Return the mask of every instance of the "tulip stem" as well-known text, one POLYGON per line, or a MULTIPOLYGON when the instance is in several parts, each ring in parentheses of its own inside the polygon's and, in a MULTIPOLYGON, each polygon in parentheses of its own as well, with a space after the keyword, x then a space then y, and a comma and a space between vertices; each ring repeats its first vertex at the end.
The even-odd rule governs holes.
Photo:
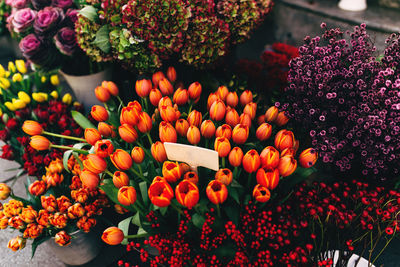
POLYGON ((138 176, 143 180, 149 183, 151 182, 145 177, 137 171, 132 167, 130 169, 134 174, 138 176))
POLYGON ((147 97, 145 97, 144 100, 146 110, 150 110, 148 108, 148 104, 147 97))
POLYGON ((152 158, 151 152, 150 154, 146 148, 144 148, 144 147, 137 139, 136 144, 137 142, 138 146, 142 148, 147 155, 151 158, 152 158))
POLYGON ((51 148, 57 148, 67 150, 72 150, 79 153, 87 155, 88 153, 89 155, 89 152, 85 150, 75 148, 67 146, 61 145, 57 145, 51 144, 51 148))
POLYGON ((140 174, 143 176, 143 172, 141 167, 140 164, 137 164, 140 174))
POLYGON ((237 176, 238 168, 236 165, 233 172, 233 178, 236 179, 237 179, 237 176))
POLYGON ((171 201, 170 204, 171 202, 171 206, 183 216, 184 214, 182 210, 178 207, 171 201))
POLYGON ((146 233, 144 234, 128 235, 124 236, 125 239, 130 239, 139 238, 146 237, 150 234, 146 233))
POLYGON ((110 171, 106 169, 105 172, 107 174, 111 177, 115 176, 110 172, 110 171))
POLYGON ((221 213, 219 204, 216 204, 218 217, 221 218, 221 213))
POLYGON ((43 135, 44 134, 52 136, 61 138, 74 140, 84 142, 86 143, 86 140, 85 139, 76 137, 70 136, 59 134, 49 132, 45 131, 43 131, 43 135))
POLYGON ((249 173, 248 178, 247 184, 247 188, 250 188, 251 184, 251 181, 252 173, 249 173))
POLYGON ((225 168, 225 157, 223 157, 222 160, 222 168, 225 168))
POLYGON ((191 113, 193 105, 193 103, 191 103, 189 109, 189 110, 187 114, 189 115, 191 113))
POLYGON ((150 143, 151 146, 153 143, 152 139, 149 133, 150 132, 146 132, 147 137, 150 143))
POLYGON ((122 106, 125 107, 125 106, 122 100, 118 94, 117 96, 116 96, 122 106))

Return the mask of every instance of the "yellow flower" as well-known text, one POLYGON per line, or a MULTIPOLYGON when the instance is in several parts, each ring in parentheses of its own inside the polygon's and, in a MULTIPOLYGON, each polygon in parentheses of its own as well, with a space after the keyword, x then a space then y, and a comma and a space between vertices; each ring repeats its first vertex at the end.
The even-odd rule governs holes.
POLYGON ((0 118, 3 114, 3 112, 0 108, 0 118))
POLYGON ((19 73, 15 73, 12 77, 13 82, 21 82, 23 79, 22 75, 19 73))
POLYGON ((26 93, 22 91, 18 92, 18 95, 19 99, 20 99, 27 104, 28 104, 32 101, 31 100, 30 96, 26 93))
POLYGON ((10 72, 15 73, 16 72, 16 68, 13 62, 11 61, 9 62, 8 63, 8 69, 10 72))
POLYGON ((59 78, 57 74, 53 75, 51 75, 50 80, 51 84, 55 86, 58 86, 59 84, 59 78))
POLYGON ((54 90, 55 91, 53 91, 49 94, 55 99, 57 99, 59 97, 58 92, 54 90))
POLYGON ((0 78, 0 87, 4 89, 8 89, 10 86, 11 85, 9 80, 5 78, 0 78))
POLYGON ((41 82, 44 83, 47 81, 47 80, 46 76, 41 76, 41 82))
POLYGON ((0 64, 0 77, 4 77, 5 75, 5 71, 4 67, 0 64))
POLYGON ((6 79, 7 78, 11 75, 10 71, 6 71, 5 74, 6 79))
POLYGON ((64 95, 62 99, 62 102, 69 105, 69 103, 70 105, 72 101, 72 97, 71 94, 68 93, 64 95))
POLYGON ((77 101, 76 100, 73 104, 74 107, 77 107, 82 106, 80 105, 82 104, 77 101))
POLYGON ((8 101, 3 104, 11 111, 15 111, 16 109, 16 107, 10 102, 8 101))
POLYGON ((12 103, 16 109, 21 109, 26 107, 26 103, 22 100, 21 99, 17 99, 13 98, 12 101, 12 103))
POLYGON ((47 101, 48 97, 49 96, 45 93, 40 92, 38 93, 32 93, 32 97, 35 101, 40 102, 42 102, 47 101))
POLYGON ((21 73, 24 74, 27 72, 27 67, 26 69, 25 61, 23 60, 16 60, 15 62, 17 70, 21 73))

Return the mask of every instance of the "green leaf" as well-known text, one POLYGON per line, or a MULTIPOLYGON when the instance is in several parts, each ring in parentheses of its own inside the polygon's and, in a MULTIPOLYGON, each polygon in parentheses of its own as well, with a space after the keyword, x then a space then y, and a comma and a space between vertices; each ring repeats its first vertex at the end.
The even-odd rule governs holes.
POLYGON ((31 260, 34 257, 37 247, 41 244, 50 239, 50 236, 43 236, 45 237, 41 236, 43 237, 39 237, 35 239, 34 240, 32 243, 32 249, 31 260))
POLYGON ((162 207, 161 209, 160 207, 160 212, 163 216, 167 213, 168 207, 162 207))
MULTIPOLYGON (((132 216, 123 220, 118 224, 118 228, 122 230, 125 236, 128 235, 130 223, 131 223, 133 216, 132 216)), ((123 245, 127 245, 128 243, 128 239, 124 238, 124 240, 120 243, 123 245)))
POLYGON ((238 225, 239 220, 240 210, 238 207, 232 206, 228 206, 224 207, 225 212, 231 221, 236 225, 238 225))
POLYGON ((132 224, 133 224, 139 227, 139 228, 143 227, 141 225, 140 215, 138 211, 133 217, 132 215, 132 221, 131 219, 132 224))
POLYGON ((105 53, 109 53, 111 48, 111 45, 109 39, 109 32, 108 25, 104 25, 97 31, 95 40, 93 42, 94 46, 95 45, 101 50, 105 53))
POLYGON ((68 160, 70 157, 73 151, 74 150, 68 150, 64 152, 63 157, 63 163, 64 169, 68 171, 70 174, 71 172, 68 167, 68 160))
POLYGON ((85 169, 84 168, 83 164, 79 157, 79 154, 77 152, 73 152, 72 154, 77 162, 78 162, 79 165, 81 170, 85 169))
POLYGON ((233 179, 231 184, 230 185, 231 187, 242 188, 244 187, 240 184, 234 179, 233 179))
POLYGON ((98 19, 97 9, 92 6, 88 5, 90 6, 86 6, 79 11, 79 15, 80 14, 89 19, 89 20, 94 22, 95 21, 98 19))
POLYGON ((137 232, 138 236, 140 234, 145 234, 148 232, 143 229, 144 228, 139 227, 137 232))
POLYGON ((143 182, 139 183, 139 186, 143 201, 145 205, 148 205, 149 200, 148 195, 148 191, 147 184, 144 180, 143 182))
POLYGON ((202 229, 203 225, 205 221, 205 218, 197 213, 195 213, 192 217, 192 221, 193 223, 197 228, 202 229))
POLYGON ((77 111, 71 111, 71 114, 73 118, 79 126, 80 126, 84 129, 91 128, 96 128, 84 115, 77 111))
POLYGON ((239 196, 238 192, 235 188, 231 187, 232 188, 229 188, 228 192, 231 197, 239 204, 240 204, 239 196))
POLYGON ((118 189, 112 184, 103 184, 105 185, 101 185, 100 187, 106 194, 110 199, 112 201, 117 204, 118 204, 127 209, 130 211, 136 212, 136 211, 132 206, 128 206, 122 205, 118 200, 118 196, 117 198, 118 193, 118 189))

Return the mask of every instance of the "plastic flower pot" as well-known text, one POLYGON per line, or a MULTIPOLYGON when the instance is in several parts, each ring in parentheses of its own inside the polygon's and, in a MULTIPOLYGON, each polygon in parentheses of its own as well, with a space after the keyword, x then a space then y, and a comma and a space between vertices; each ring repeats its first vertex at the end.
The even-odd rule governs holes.
POLYGON ((367 4, 366 0, 341 0, 338 5, 340 9, 346 10, 349 11, 361 11, 366 9, 367 8, 367 4))

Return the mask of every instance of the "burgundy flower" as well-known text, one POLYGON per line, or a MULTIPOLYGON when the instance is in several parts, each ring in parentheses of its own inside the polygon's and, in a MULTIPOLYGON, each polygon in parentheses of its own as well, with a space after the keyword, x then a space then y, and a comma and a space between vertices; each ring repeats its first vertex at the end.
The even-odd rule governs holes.
POLYGON ((19 46, 20 49, 23 54, 23 56, 27 58, 40 65, 38 62, 45 60, 46 54, 46 50, 42 42, 38 39, 36 35, 32 34, 29 34, 20 41, 19 46))
POLYGON ((37 16, 34 23, 34 28, 36 33, 41 35, 44 34, 49 33, 53 30, 62 22, 64 18, 64 14, 61 8, 53 7, 45 7, 44 9, 40 10, 37 14, 37 16))
POLYGON ((71 9, 71 8, 67 10, 65 16, 66 14, 66 22, 72 27, 74 27, 75 23, 76 22, 78 18, 78 14, 79 10, 75 9, 71 9))
POLYGON ((60 52, 66 55, 71 56, 74 52, 77 46, 76 39, 76 35, 74 30, 70 28, 66 27, 60 29, 54 37, 55 43, 60 52))
POLYGON ((4 130, 0 130, 0 140, 5 141, 7 141, 8 140, 10 136, 8 131, 6 130, 8 129, 2 129, 4 130))
POLYGON ((14 156, 14 152, 13 151, 12 146, 7 144, 6 146, 5 144, 2 148, 3 153, 0 155, 0 159, 1 158, 9 160, 12 160, 14 156))
POLYGON ((20 10, 19 10, 14 13, 8 18, 8 22, 11 24, 11 29, 15 32, 19 33, 24 32, 30 28, 33 24, 37 14, 37 12, 29 8, 25 8, 20 10))
POLYGON ((6 126, 9 130, 13 130, 16 129, 17 125, 18 127, 18 122, 15 118, 11 118, 7 121, 6 126))
POLYGON ((72 6, 73 4, 73 0, 53 0, 52 2, 52 6, 57 7, 64 9, 66 9, 72 6))

